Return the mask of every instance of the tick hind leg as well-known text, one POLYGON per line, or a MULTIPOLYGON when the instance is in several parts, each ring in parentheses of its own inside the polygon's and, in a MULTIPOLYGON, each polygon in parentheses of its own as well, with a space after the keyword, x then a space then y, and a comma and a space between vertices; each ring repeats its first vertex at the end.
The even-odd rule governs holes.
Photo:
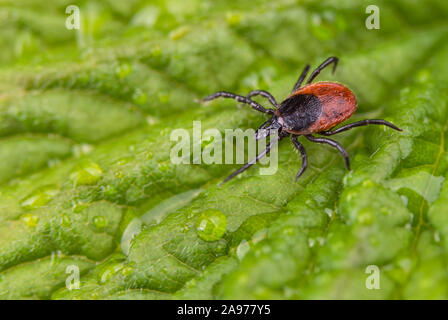
POLYGON ((277 103, 275 98, 268 92, 264 90, 252 90, 247 96, 247 98, 251 99, 251 97, 258 95, 262 96, 268 99, 272 105, 276 108, 278 108, 278 103, 277 103))
POLYGON ((256 102, 244 96, 234 94, 229 92, 221 91, 213 94, 204 98, 203 101, 208 101, 216 99, 221 97, 224 98, 230 98, 235 100, 249 105, 254 109, 263 113, 272 114, 274 114, 274 110, 270 109, 266 109, 262 106, 256 102))
POLYGON ((250 168, 253 165, 260 159, 270 152, 270 151, 276 142, 277 143, 281 138, 281 136, 278 136, 268 144, 265 149, 254 158, 248 162, 242 167, 224 179, 222 183, 220 185, 230 180, 239 174, 250 168))
POLYGON ((326 138, 317 138, 311 135, 305 135, 305 137, 309 140, 313 142, 320 143, 328 144, 333 147, 335 148, 343 155, 347 169, 350 170, 350 163, 349 156, 346 150, 337 142, 333 140, 326 138))
POLYGON ((307 159, 307 155, 305 149, 302 144, 298 141, 297 136, 292 136, 291 138, 293 143, 297 150, 298 149, 300 151, 302 159, 302 166, 300 170, 297 174, 295 178, 296 182, 300 176, 304 173, 307 168, 308 163, 307 159))
POLYGON ((307 82, 307 84, 310 84, 323 69, 332 63, 334 63, 332 72, 334 73, 336 69, 339 59, 336 57, 330 57, 327 59, 313 71, 309 78, 307 82))
POLYGON ((331 131, 323 131, 318 134, 328 136, 332 135, 345 131, 349 130, 356 127, 368 125, 373 124, 380 125, 384 125, 398 131, 402 131, 403 130, 399 128, 393 124, 387 121, 383 120, 371 119, 367 119, 369 120, 364 120, 352 123, 342 126, 335 130, 331 131))

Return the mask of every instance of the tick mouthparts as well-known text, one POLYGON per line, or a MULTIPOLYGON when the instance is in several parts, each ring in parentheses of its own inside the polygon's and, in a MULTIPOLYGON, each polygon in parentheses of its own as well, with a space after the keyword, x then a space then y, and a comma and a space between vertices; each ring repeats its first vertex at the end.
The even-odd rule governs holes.
POLYGON ((268 127, 264 128, 262 127, 256 130, 254 136, 256 140, 259 140, 266 137, 271 135, 274 133, 278 133, 278 132, 281 127, 281 126, 277 121, 273 120, 273 121, 268 127))

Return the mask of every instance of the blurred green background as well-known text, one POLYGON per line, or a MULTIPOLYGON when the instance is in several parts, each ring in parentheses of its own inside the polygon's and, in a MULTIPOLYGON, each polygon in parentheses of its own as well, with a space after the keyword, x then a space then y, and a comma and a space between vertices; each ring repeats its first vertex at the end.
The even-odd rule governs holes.
POLYGON ((448 157, 446 151, 448 69, 447 26, 448 4, 445 0, 343 1, 290 0, 268 1, 176 0, 154 1, 8 1, 0 1, 0 299, 276 299, 446 299, 448 295, 448 182, 448 157), (380 128, 361 128, 336 137, 351 154, 353 172, 347 172, 339 155, 325 146, 305 144, 311 166, 296 184, 293 179, 302 162, 288 141, 282 142, 279 149, 279 170, 274 176, 260 176, 256 166, 220 189, 216 184, 239 165, 175 165, 170 162, 170 133, 177 128, 191 129, 193 120, 201 120, 203 128, 255 128, 265 120, 264 116, 225 100, 202 105, 194 100, 221 89, 244 94, 254 89, 268 89, 280 102, 290 91, 305 64, 317 65, 329 56, 339 56, 340 63, 334 76, 326 69, 317 80, 341 81, 355 91, 359 105, 353 119, 385 118, 405 129, 401 134, 380 128), (66 29, 66 7, 74 4, 80 9, 80 30, 66 29), (380 29, 366 29, 367 5, 376 5, 380 11, 380 29), (79 271, 79 288, 70 287, 74 268, 79 271), (209 234, 203 235, 196 226, 205 222, 209 234), (373 282, 370 269, 380 272, 373 282), (221 219, 212 219, 218 209, 221 219))

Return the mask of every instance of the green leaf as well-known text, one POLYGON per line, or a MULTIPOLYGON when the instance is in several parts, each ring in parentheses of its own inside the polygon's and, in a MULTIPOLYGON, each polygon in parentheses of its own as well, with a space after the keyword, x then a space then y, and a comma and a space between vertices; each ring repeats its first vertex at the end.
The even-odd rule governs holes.
POLYGON ((368 30, 365 26, 367 1, 345 1, 339 5, 329 1, 239 1, 231 4, 227 1, 134 1, 128 6, 119 1, 81 2, 82 29, 77 31, 64 28, 66 2, 56 0, 46 7, 29 0, 18 3, 5 2, 0 11, 6 18, 1 34, 0 73, 0 200, 0 299, 318 299, 337 298, 385 299, 448 298, 446 264, 448 239, 447 200, 448 157, 446 151, 448 69, 446 40, 448 33, 446 1, 430 0, 423 6, 417 1, 377 1, 381 11, 381 30, 368 30), (342 58, 335 74, 323 70, 319 79, 343 82, 355 92, 360 108, 350 121, 381 117, 402 127, 402 133, 378 126, 355 129, 335 137, 349 150, 353 171, 346 171, 339 153, 331 149, 304 141, 311 167, 296 183, 294 177, 301 165, 300 156, 287 140, 279 144, 279 168, 275 175, 260 175, 259 164, 220 187, 219 182, 239 165, 175 164, 170 161, 171 131, 183 127, 192 135, 194 121, 200 120, 203 129, 257 128, 267 117, 232 102, 219 100, 205 105, 194 100, 219 89, 244 93, 254 89, 270 90, 279 100, 287 96, 305 63, 315 66, 331 54, 342 58), (369 265, 379 269, 381 290, 368 289, 369 265), (69 287, 73 267, 79 271, 80 288, 69 287))

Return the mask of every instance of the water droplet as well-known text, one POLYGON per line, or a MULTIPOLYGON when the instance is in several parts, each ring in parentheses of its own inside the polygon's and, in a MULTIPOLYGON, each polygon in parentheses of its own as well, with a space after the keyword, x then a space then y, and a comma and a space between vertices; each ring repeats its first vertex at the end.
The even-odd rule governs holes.
POLYGON ((28 209, 33 209, 38 208, 44 206, 50 201, 52 200, 55 195, 59 193, 59 189, 58 189, 54 186, 44 186, 34 191, 22 200, 21 205, 23 208, 28 209))
POLYGON ((196 229, 199 237, 206 241, 215 241, 221 238, 224 234, 226 230, 227 224, 227 220, 225 215, 221 211, 210 209, 203 212, 197 221, 196 229))
POLYGON ((107 219, 103 216, 96 216, 92 218, 92 222, 95 228, 99 230, 103 230, 106 227, 107 223, 107 219))
POLYGON ((91 161, 87 161, 77 166, 74 171, 70 174, 70 178, 74 183, 76 185, 93 185, 99 181, 103 173, 103 171, 100 166, 96 163, 91 161))
POLYGON ((134 218, 128 225, 123 233, 121 240, 120 246, 122 250, 122 252, 126 255, 128 255, 132 244, 132 242, 135 238, 141 231, 142 227, 142 221, 138 218, 134 218))
POLYGON ((39 218, 37 215, 29 214, 29 213, 21 216, 21 219, 27 227, 32 228, 36 227, 39 220, 39 218))

